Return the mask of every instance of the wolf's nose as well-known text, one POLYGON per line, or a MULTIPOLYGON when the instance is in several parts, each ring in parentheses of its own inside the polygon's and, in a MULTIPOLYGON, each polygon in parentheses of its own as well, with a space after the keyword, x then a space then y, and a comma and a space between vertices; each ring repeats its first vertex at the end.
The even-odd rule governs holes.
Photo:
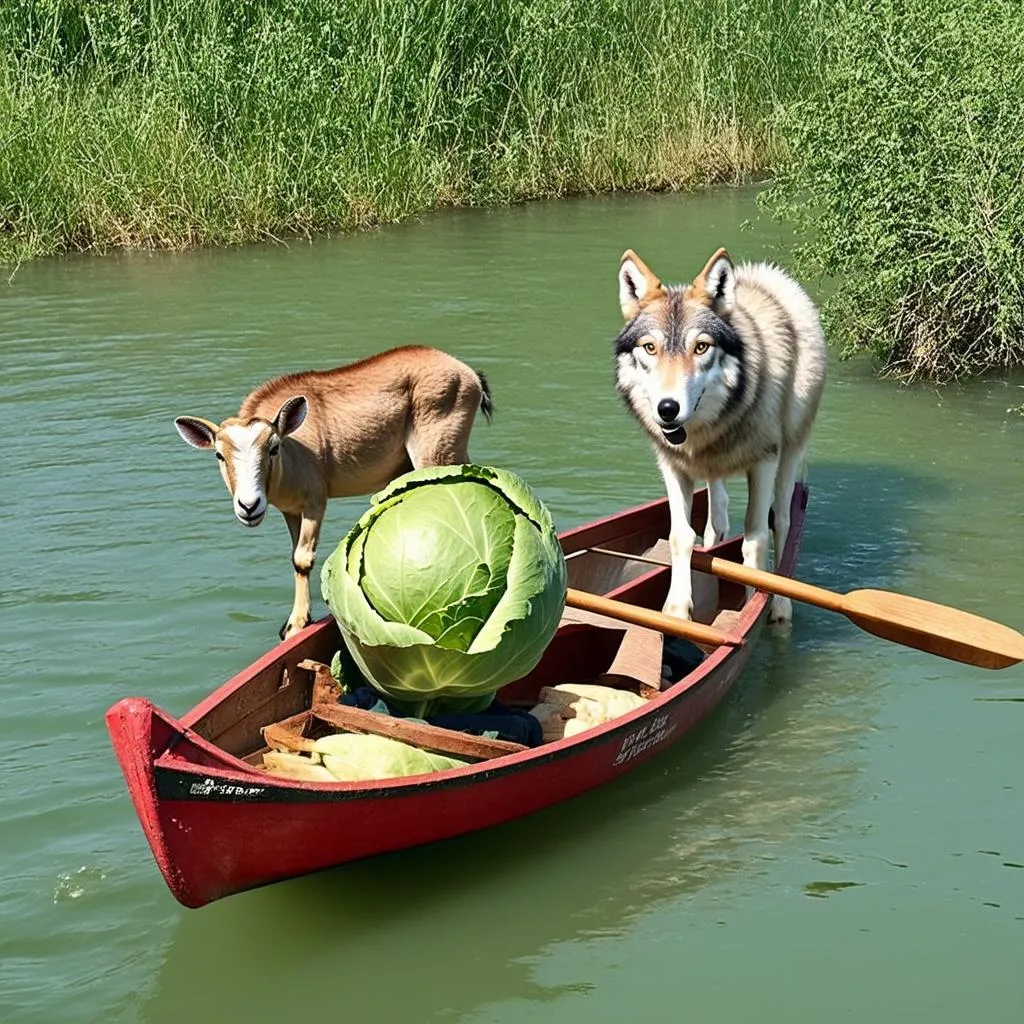
POLYGON ((679 403, 675 400, 671 398, 664 398, 658 403, 657 410, 659 416, 665 423, 671 423, 675 421, 679 415, 680 409, 679 403))

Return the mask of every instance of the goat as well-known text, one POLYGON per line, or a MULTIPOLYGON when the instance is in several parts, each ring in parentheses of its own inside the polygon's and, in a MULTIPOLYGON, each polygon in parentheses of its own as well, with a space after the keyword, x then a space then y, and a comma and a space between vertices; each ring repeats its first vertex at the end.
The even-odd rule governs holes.
POLYGON ((404 346, 331 370, 302 372, 279 376, 260 385, 245 398, 237 415, 217 424, 196 416, 179 416, 174 422, 180 436, 192 447, 214 450, 238 520, 248 528, 260 525, 270 504, 283 514, 292 538, 295 589, 293 608, 279 635, 285 640, 310 622, 309 577, 315 565, 317 545, 328 499, 373 493, 412 468, 469 463, 468 440, 478 408, 490 421, 493 410, 490 389, 483 375, 443 351, 423 346, 404 346))

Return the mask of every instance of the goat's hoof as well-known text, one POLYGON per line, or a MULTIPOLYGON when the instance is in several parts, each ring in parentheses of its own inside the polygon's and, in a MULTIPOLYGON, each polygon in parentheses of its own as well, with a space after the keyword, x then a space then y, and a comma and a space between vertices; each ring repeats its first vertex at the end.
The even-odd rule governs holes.
POLYGON ((284 623, 279 632, 279 636, 282 641, 288 639, 293 635, 303 629, 312 621, 308 618, 304 621, 295 623, 290 619, 284 623))

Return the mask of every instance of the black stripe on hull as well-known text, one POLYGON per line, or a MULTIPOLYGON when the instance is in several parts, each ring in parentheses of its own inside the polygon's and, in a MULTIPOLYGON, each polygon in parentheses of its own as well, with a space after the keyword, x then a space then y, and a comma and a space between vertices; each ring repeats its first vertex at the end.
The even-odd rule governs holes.
MULTIPOLYGON (((592 746, 606 745, 613 750, 624 743, 629 735, 643 729, 660 716, 677 713, 688 700, 699 699, 708 685, 714 685, 730 672, 731 664, 727 661, 658 709, 653 709, 639 721, 627 723, 602 736, 582 740, 568 749, 534 756, 519 763, 496 767, 492 770, 460 777, 439 778, 434 781, 422 781, 396 787, 322 791, 280 786, 260 781, 244 782, 216 777, 216 772, 183 771, 158 765, 154 766, 155 787, 159 800, 240 804, 329 803, 352 800, 370 800, 419 796, 429 791, 484 785, 497 775, 513 774, 577 757, 592 746)), ((667 739, 666 747, 683 738, 673 732, 667 739)), ((736 648, 734 658, 750 652, 736 648)), ((751 628, 751 632, 758 627, 760 619, 751 628)))

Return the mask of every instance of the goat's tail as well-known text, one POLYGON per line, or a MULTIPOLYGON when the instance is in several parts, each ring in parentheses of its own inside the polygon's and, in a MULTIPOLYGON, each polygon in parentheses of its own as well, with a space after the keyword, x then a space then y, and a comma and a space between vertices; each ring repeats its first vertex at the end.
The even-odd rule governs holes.
POLYGON ((474 370, 479 380, 482 393, 480 409, 489 423, 491 422, 494 410, 494 407, 491 390, 485 375, 480 371, 474 370))

